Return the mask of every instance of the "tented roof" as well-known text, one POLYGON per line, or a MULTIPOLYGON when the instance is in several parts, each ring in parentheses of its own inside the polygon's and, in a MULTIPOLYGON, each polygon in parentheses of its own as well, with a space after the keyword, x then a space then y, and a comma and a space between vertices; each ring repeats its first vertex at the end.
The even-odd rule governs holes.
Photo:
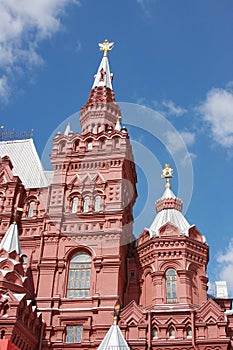
POLYGON ((113 324, 108 331, 105 336, 98 348, 97 350, 108 350, 112 349, 117 350, 130 350, 130 349, 118 325, 117 324, 113 324))
POLYGON ((21 254, 20 244, 19 239, 18 228, 16 223, 14 223, 9 226, 9 227, 2 240, 0 244, 0 249, 3 249, 9 253, 15 251, 19 254, 21 254))
POLYGON ((108 57, 104 56, 102 59, 98 69, 98 71, 95 77, 95 79, 92 88, 93 89, 96 87, 104 86, 110 88, 112 91, 112 82, 111 84, 112 79, 112 75, 111 75, 109 66, 108 57))

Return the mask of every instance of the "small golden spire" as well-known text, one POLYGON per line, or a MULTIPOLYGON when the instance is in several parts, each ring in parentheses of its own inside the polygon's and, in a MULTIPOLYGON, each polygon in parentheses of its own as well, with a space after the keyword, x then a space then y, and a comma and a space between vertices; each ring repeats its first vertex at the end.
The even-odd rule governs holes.
POLYGON ((166 183, 165 187, 168 188, 172 187, 171 186, 170 181, 171 178, 173 178, 173 170, 170 166, 169 164, 165 164, 164 167, 163 171, 162 169, 162 173, 161 177, 165 179, 166 179, 166 183))
POLYGON ((107 57, 108 54, 109 53, 107 52, 112 50, 114 46, 114 42, 109 42, 106 38, 105 41, 102 43, 100 43, 98 44, 100 48, 100 51, 104 51, 104 57, 107 57))
POLYGON ((120 304, 117 304, 114 309, 114 313, 113 324, 117 325, 120 311, 120 304))

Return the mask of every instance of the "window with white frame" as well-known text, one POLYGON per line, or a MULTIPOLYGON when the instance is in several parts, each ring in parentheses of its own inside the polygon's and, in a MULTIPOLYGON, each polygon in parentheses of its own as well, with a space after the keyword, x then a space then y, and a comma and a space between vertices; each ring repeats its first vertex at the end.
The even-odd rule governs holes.
POLYGON ((83 327, 80 325, 67 325, 66 328, 66 343, 81 343, 82 341, 82 333, 83 327))
POLYGON ((85 213, 89 212, 90 198, 89 196, 85 196, 84 198, 83 207, 83 212, 85 213))
POLYGON ((73 256, 70 261, 69 270, 68 282, 67 293, 67 297, 70 298, 82 298, 87 297, 89 296, 90 286, 91 263, 91 256, 85 252, 79 252, 73 256))
POLYGON ((101 208, 101 198, 98 194, 95 198, 95 203, 94 208, 95 212, 99 212, 101 208))
POLYGON ((35 201, 31 201, 29 204, 28 214, 28 218, 32 218, 34 214, 35 206, 35 201))
POLYGON ((71 211, 72 213, 76 213, 78 208, 78 198, 79 197, 75 196, 72 201, 72 206, 71 211))
POLYGON ((176 283, 176 271, 173 269, 168 269, 166 272, 166 299, 167 303, 172 303, 177 302, 177 298, 176 283))
POLYGON ((92 148, 92 143, 90 140, 87 144, 87 150, 90 151, 91 151, 93 147, 92 148))

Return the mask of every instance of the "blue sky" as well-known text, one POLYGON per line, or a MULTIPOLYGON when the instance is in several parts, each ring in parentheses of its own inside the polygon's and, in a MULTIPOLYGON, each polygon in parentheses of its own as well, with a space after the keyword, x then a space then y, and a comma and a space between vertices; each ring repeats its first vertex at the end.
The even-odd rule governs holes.
POLYGON ((232 183, 233 131, 233 0, 227 0, 118 0, 101 0, 97 2, 88 0, 21 0, 1 0, 0 6, 0 123, 7 129, 22 131, 34 129, 34 140, 40 156, 51 134, 63 121, 82 107, 87 100, 93 80, 101 58, 97 43, 107 38, 116 44, 110 55, 110 66, 115 78, 113 82, 116 100, 120 102, 126 115, 125 103, 139 104, 153 116, 154 110, 160 112, 169 127, 162 140, 156 140, 159 132, 153 125, 150 136, 144 129, 143 115, 140 121, 141 130, 134 127, 132 119, 127 123, 127 115, 122 116, 127 125, 134 143, 139 174, 138 191, 139 195, 135 212, 136 217, 143 211, 143 219, 136 226, 136 231, 150 225, 153 218, 153 204, 146 200, 149 196, 154 202, 163 191, 163 185, 159 171, 165 162, 169 161, 174 169, 174 192, 184 194, 188 192, 192 194, 191 202, 184 198, 187 219, 205 235, 210 248, 210 261, 208 270, 209 280, 226 279, 231 296, 233 293, 233 267, 232 204, 233 187, 232 183), (183 146, 182 141, 186 144, 192 160, 193 180, 187 167, 187 173, 180 176, 180 168, 182 162, 180 150, 183 146), (152 151, 155 170, 149 173, 140 152, 144 149, 148 157, 152 151), (178 133, 184 141, 178 140, 178 133))

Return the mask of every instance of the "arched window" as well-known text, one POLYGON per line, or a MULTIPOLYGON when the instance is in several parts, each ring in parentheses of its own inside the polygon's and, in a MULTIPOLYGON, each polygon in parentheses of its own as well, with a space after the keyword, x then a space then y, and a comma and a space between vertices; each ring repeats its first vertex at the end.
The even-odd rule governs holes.
POLYGON ((172 303, 177 302, 176 282, 176 271, 173 269, 168 269, 166 273, 166 299, 167 303, 172 303))
POLYGON ((72 213, 76 213, 78 208, 78 197, 77 196, 73 198, 72 202, 72 206, 71 211, 72 213))
POLYGON ((169 338, 175 338, 175 331, 174 327, 170 327, 169 330, 169 338))
POLYGON ((90 197, 89 196, 85 196, 84 198, 83 211, 84 213, 85 211, 85 213, 89 211, 90 197))
POLYGON ((95 198, 95 204, 94 208, 95 212, 99 212, 100 211, 101 203, 101 198, 98 194, 95 198))
POLYGON ((192 331, 190 326, 189 325, 186 329, 186 336, 187 338, 191 338, 192 336, 192 331))
POLYGON ((158 337, 158 332, 157 328, 153 328, 152 333, 152 335, 153 339, 157 339, 158 337))
POLYGON ((60 153, 64 153, 65 149, 66 143, 65 141, 61 141, 59 144, 59 151, 60 153))
POLYGON ((0 335, 1 339, 3 339, 5 338, 5 330, 1 330, 1 337, 0 335))
POLYGON ((78 151, 79 149, 79 140, 76 140, 74 144, 74 151, 78 151))
POLYGON ((115 138, 114 137, 113 142, 114 140, 113 147, 118 148, 119 148, 119 138, 115 138))
POLYGON ((35 207, 35 201, 31 201, 29 204, 28 214, 28 218, 32 218, 34 213, 35 207))
POLYGON ((72 257, 70 261, 68 282, 67 295, 68 298, 81 298, 89 296, 90 284, 91 259, 91 256, 85 252, 79 252, 72 257))
POLYGON ((27 267, 27 262, 28 260, 26 255, 24 255, 26 254, 22 255, 23 265, 24 271, 26 271, 27 267))
POLYGON ((92 143, 93 142, 89 141, 87 143, 87 149, 88 151, 92 150, 92 143))

